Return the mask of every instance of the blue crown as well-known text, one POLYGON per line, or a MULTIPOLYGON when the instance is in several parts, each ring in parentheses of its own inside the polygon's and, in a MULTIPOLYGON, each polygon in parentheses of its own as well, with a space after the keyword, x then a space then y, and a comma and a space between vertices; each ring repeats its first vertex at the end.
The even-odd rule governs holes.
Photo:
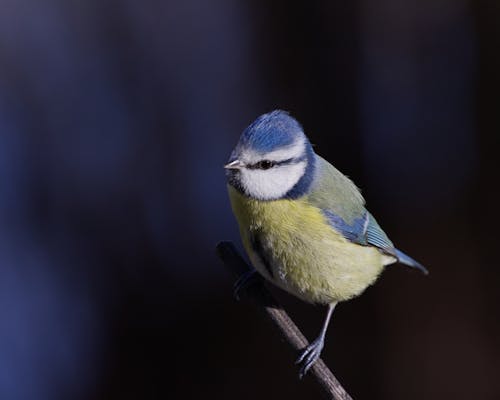
POLYGON ((280 110, 276 110, 269 113, 261 115, 245 129, 240 138, 240 146, 252 148, 260 153, 266 153, 292 144, 299 138, 304 137, 303 129, 299 123, 285 111, 280 110))

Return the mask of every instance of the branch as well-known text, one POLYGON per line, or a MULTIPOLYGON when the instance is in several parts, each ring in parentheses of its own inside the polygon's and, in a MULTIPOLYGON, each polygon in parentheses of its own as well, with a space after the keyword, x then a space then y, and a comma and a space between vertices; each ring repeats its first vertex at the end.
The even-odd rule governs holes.
MULTIPOLYGON (((285 339, 296 353, 306 347, 308 343, 304 336, 279 303, 274 298, 266 288, 261 281, 260 282, 250 286, 246 290, 247 294, 262 310, 274 324, 284 339, 285 339)), ((323 361, 319 358, 316 363, 311 367, 309 373, 319 385, 326 398, 337 400, 353 400, 350 396, 344 389, 323 361)), ((222 242, 217 245, 217 253, 223 262, 235 275, 240 276, 251 269, 238 253, 234 245, 230 242, 222 242)))

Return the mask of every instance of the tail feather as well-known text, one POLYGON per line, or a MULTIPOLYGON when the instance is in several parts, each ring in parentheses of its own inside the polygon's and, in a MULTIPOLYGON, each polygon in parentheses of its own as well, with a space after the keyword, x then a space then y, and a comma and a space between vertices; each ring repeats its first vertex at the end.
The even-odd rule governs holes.
POLYGON ((404 253, 396 249, 395 250, 395 254, 399 262, 406 265, 419 270, 425 274, 426 275, 429 273, 427 269, 421 264, 416 261, 404 253))

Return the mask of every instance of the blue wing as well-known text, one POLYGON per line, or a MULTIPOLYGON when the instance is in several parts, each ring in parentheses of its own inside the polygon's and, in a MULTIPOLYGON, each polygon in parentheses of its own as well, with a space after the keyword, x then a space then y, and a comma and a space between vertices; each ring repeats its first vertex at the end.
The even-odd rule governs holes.
POLYGON ((421 270, 427 274, 427 270, 423 266, 396 248, 374 218, 366 209, 364 200, 359 190, 352 181, 321 157, 316 155, 316 164, 317 169, 314 183, 308 196, 308 201, 313 205, 322 210, 328 221, 332 227, 350 241, 365 246, 374 246, 384 253, 393 257, 402 263, 421 270))
POLYGON ((346 238, 351 241, 363 245, 371 245, 379 248, 393 255, 394 246, 383 230, 382 230, 373 216, 367 211, 361 216, 357 218, 350 224, 346 222, 339 216, 328 210, 324 210, 323 212, 334 229, 342 234, 346 238))
POLYGON ((367 211, 360 217, 354 219, 351 224, 346 223, 341 217, 328 210, 323 210, 324 214, 333 228, 340 233, 347 239, 354 243, 367 246, 373 246, 378 248, 384 253, 395 257, 399 262, 414 268, 419 269, 426 274, 428 273, 425 267, 402 252, 395 248, 393 244, 372 215, 367 211))

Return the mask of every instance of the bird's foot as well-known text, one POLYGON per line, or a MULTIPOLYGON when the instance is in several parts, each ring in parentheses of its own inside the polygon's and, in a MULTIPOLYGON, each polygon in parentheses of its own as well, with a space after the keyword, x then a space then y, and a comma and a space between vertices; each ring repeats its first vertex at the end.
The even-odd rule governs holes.
POLYGON ((299 378, 302 379, 315 362, 319 359, 322 350, 324 346, 324 337, 318 337, 305 348, 301 353, 295 364, 300 365, 299 378))
POLYGON ((252 269, 242 274, 233 285, 233 295, 235 299, 239 301, 241 292, 254 284, 259 281, 260 277, 255 269, 252 269))

